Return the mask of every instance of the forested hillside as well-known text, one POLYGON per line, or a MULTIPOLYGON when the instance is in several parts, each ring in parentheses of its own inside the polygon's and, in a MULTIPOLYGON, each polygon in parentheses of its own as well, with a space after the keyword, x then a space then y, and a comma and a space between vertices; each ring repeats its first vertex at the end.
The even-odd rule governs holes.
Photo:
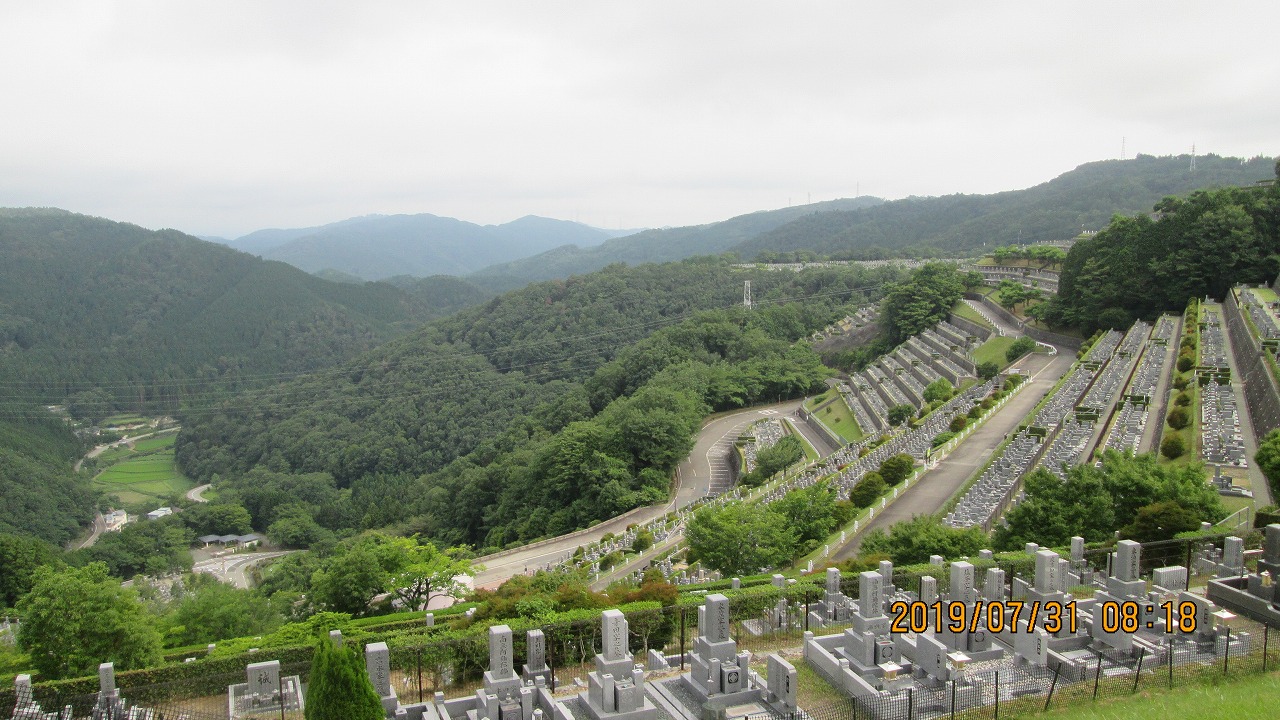
POLYGON ((590 275, 537 284, 431 324, 411 336, 386 344, 335 370, 316 373, 266 391, 233 397, 215 409, 188 412, 176 453, 185 472, 240 496, 258 529, 314 540, 320 531, 394 526, 400 531, 421 531, 442 542, 495 546, 561 532, 662 497, 675 464, 687 454, 691 436, 706 412, 799 394, 818 386, 827 372, 807 345, 792 343, 881 291, 900 270, 848 268, 816 270, 799 274, 733 271, 726 261, 704 259, 668 265, 614 266, 590 275), (751 279, 760 308, 751 312, 736 308, 744 280, 751 279))
POLYGON ((63 422, 41 407, 18 408, 11 406, 0 415, 0 499, 0 532, 34 536, 59 546, 79 533, 79 527, 89 521, 93 514, 93 498, 87 487, 71 473, 72 460, 81 452, 81 445, 63 422))
MULTIPOLYGON (((1150 319, 1162 311, 1176 311, 1186 306, 1187 298, 1208 296, 1221 299, 1230 287, 1239 283, 1270 283, 1280 272, 1280 184, 1267 187, 1234 187, 1197 191, 1183 198, 1169 197, 1155 204, 1156 220, 1146 214, 1115 219, 1106 230, 1073 246, 1064 263, 1059 292, 1043 313, 1050 322, 1078 327, 1088 334, 1099 328, 1124 328, 1138 317, 1150 319)), ((1280 162, 1274 169, 1280 177, 1280 162)))
POLYGON ((633 264, 673 261, 695 256, 720 254, 740 243, 781 225, 806 216, 873 206, 882 202, 879 198, 861 197, 821 202, 770 211, 757 212, 705 225, 650 230, 610 240, 596 247, 563 246, 537 255, 495 265, 475 273, 475 278, 486 281, 502 277, 510 282, 545 280, 590 272, 617 262, 633 264))
POLYGON ((1271 175, 1271 159, 1257 158, 1247 161, 1210 155, 1196 157, 1196 170, 1189 170, 1190 156, 1160 157, 1140 155, 1135 159, 1087 163, 1054 179, 1028 189, 985 195, 955 195, 904 199, 861 210, 826 213, 803 217, 737 244, 731 249, 747 259, 803 250, 840 259, 895 257, 907 254, 929 255, 941 252, 957 255, 981 248, 1042 240, 1059 240, 1076 236, 1081 230, 1102 228, 1114 215, 1144 212, 1163 197, 1209 187, 1250 185, 1271 175))
POLYGON ((612 237, 612 233, 572 222, 529 216, 504 224, 483 226, 451 218, 425 214, 409 215, 367 216, 313 228, 257 231, 229 243, 232 247, 288 263, 309 272, 333 269, 369 280, 377 280, 404 274, 420 277, 445 274, 463 275, 496 263, 537 254, 558 246, 574 244, 586 247, 596 245, 612 237))
POLYGON ((168 410, 189 399, 260 384, 267 378, 334 365, 434 317, 427 288, 410 293, 383 283, 342 284, 324 281, 281 263, 269 262, 169 230, 154 232, 136 226, 50 209, 0 209, 0 365, 4 407, 32 400, 52 404, 99 387, 107 394, 101 408, 168 410))

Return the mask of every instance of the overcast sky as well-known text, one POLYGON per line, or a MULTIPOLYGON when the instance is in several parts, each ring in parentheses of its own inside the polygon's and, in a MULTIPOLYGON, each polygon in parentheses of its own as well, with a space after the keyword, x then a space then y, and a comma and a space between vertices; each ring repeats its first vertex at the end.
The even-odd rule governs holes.
POLYGON ((1032 186, 1090 161, 1136 154, 1212 153, 1243 156, 1280 153, 1280 3, 1180 2, 680 2, 230 2, 0 1, 0 206, 53 206, 142 225, 233 237, 261 228, 317 225, 367 213, 430 213, 495 224, 533 213, 611 228, 712 222, 750 211, 862 194, 885 197, 990 192, 1032 186))

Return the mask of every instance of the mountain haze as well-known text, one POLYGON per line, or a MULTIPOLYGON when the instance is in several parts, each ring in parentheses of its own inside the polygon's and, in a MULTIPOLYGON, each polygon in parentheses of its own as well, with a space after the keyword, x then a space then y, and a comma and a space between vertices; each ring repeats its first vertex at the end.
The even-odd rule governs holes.
POLYGON ((397 275, 427 276, 438 275, 464 275, 498 262, 531 255, 565 244, 593 246, 613 237, 615 233, 572 222, 529 216, 504 224, 483 226, 455 219, 428 214, 364 216, 313 228, 260 230, 230 242, 231 247, 285 262, 308 272, 334 270, 370 280, 378 280, 397 275))
POLYGON ((871 196, 849 199, 840 199, 769 211, 760 211, 709 224, 674 228, 653 229, 609 240, 595 247, 565 246, 555 248, 534 256, 493 265, 475 273, 477 278, 508 278, 529 282, 591 272, 617 262, 636 264, 651 262, 668 262, 694 256, 719 254, 746 240, 784 224, 809 215, 874 206, 884 201, 871 196))

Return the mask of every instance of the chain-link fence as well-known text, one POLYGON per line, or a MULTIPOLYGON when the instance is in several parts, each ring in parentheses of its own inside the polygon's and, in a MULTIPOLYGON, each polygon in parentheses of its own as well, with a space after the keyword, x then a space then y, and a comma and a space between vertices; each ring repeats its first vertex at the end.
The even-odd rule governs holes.
MULTIPOLYGON (((962 683, 914 682, 910 690, 871 702, 842 697, 843 689, 824 686, 829 692, 802 695, 799 719, 828 720, 866 718, 988 717, 1010 709, 1064 702, 1074 698, 1121 694, 1160 684, 1173 685, 1207 674, 1231 675, 1280 669, 1280 631, 1238 618, 1230 629, 1236 640, 1222 646, 1178 640, 1170 647, 1128 654, 1094 655, 1092 660, 1056 667, 1015 666, 1010 662, 969 664, 962 683)), ((231 658, 202 659, 183 665, 117 675, 118 694, 131 706, 153 708, 156 718, 225 720, 231 717, 228 687, 246 682, 245 665, 275 659, 282 661, 280 695, 286 694, 286 678, 298 677, 299 685, 308 682, 310 647, 263 651, 231 658), (166 674, 177 679, 155 682, 166 674)), ((806 631, 829 636, 850 627, 848 620, 825 617, 824 590, 813 576, 777 587, 767 578, 744 579, 737 590, 727 581, 710 586, 729 595, 731 635, 740 648, 759 656, 780 650, 796 659, 806 631)), ((423 625, 417 630, 362 638, 366 641, 386 640, 390 647, 391 684, 403 704, 427 701, 438 691, 451 699, 475 694, 489 665, 488 640, 482 625, 462 635, 423 625)), ((686 598, 684 604, 627 611, 629 646, 639 664, 649 662, 651 650, 673 669, 686 669, 697 635, 698 606, 686 598)), ((601 621, 598 615, 580 621, 542 625, 551 687, 583 680, 594 667, 594 655, 601 650, 601 621)), ((1198 573, 1198 557, 1222 550, 1224 536, 1143 544, 1141 556, 1143 574, 1157 567, 1186 566, 1189 585, 1201 586, 1208 578, 1198 573)), ((71 706, 71 717, 89 717, 98 700, 95 679, 35 684, 32 697, 47 714, 71 706)), ((979 580, 987 568, 1003 569, 1005 582, 1034 581, 1033 557, 973 558, 979 580)), ((950 574, 944 565, 895 571, 891 579, 898 592, 918 592, 924 576, 938 577, 938 591, 946 592, 950 574)), ((1109 575, 1111 548, 1087 549, 1075 569, 1109 575)), ((527 658, 525 643, 533 623, 513 619, 513 657, 527 658)), ((18 701, 14 688, 0 690, 0 718, 9 718, 18 701)), ((857 574, 841 577, 840 592, 854 600, 859 594, 857 574)), ((301 712, 285 707, 259 717, 301 718, 301 712)), ((1093 587, 1087 585, 1070 589, 1078 598, 1090 595, 1093 587)), ((1247 537, 1246 548, 1258 548, 1257 534, 1247 537)))

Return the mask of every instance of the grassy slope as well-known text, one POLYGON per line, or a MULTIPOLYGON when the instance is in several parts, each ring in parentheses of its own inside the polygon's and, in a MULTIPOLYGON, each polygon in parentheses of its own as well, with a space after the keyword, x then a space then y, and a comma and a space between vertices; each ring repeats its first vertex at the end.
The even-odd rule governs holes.
POLYGON ((1016 338, 1005 336, 994 336, 973 351, 974 363, 979 364, 989 361, 995 363, 1002 368, 1010 364, 1005 356, 1007 351, 1016 338))
POLYGON ((1280 675, 1270 673, 1266 675, 1255 675, 1223 683, 1181 685, 1172 690, 1163 688, 1144 690, 1133 696, 1087 703, 1076 703, 1053 709, 1048 713, 1014 714, 1009 717, 1037 717, 1067 720, 1161 720, 1172 718, 1187 720, 1229 718, 1251 718, 1274 717, 1276 710, 1276 699, 1280 697, 1280 675))

